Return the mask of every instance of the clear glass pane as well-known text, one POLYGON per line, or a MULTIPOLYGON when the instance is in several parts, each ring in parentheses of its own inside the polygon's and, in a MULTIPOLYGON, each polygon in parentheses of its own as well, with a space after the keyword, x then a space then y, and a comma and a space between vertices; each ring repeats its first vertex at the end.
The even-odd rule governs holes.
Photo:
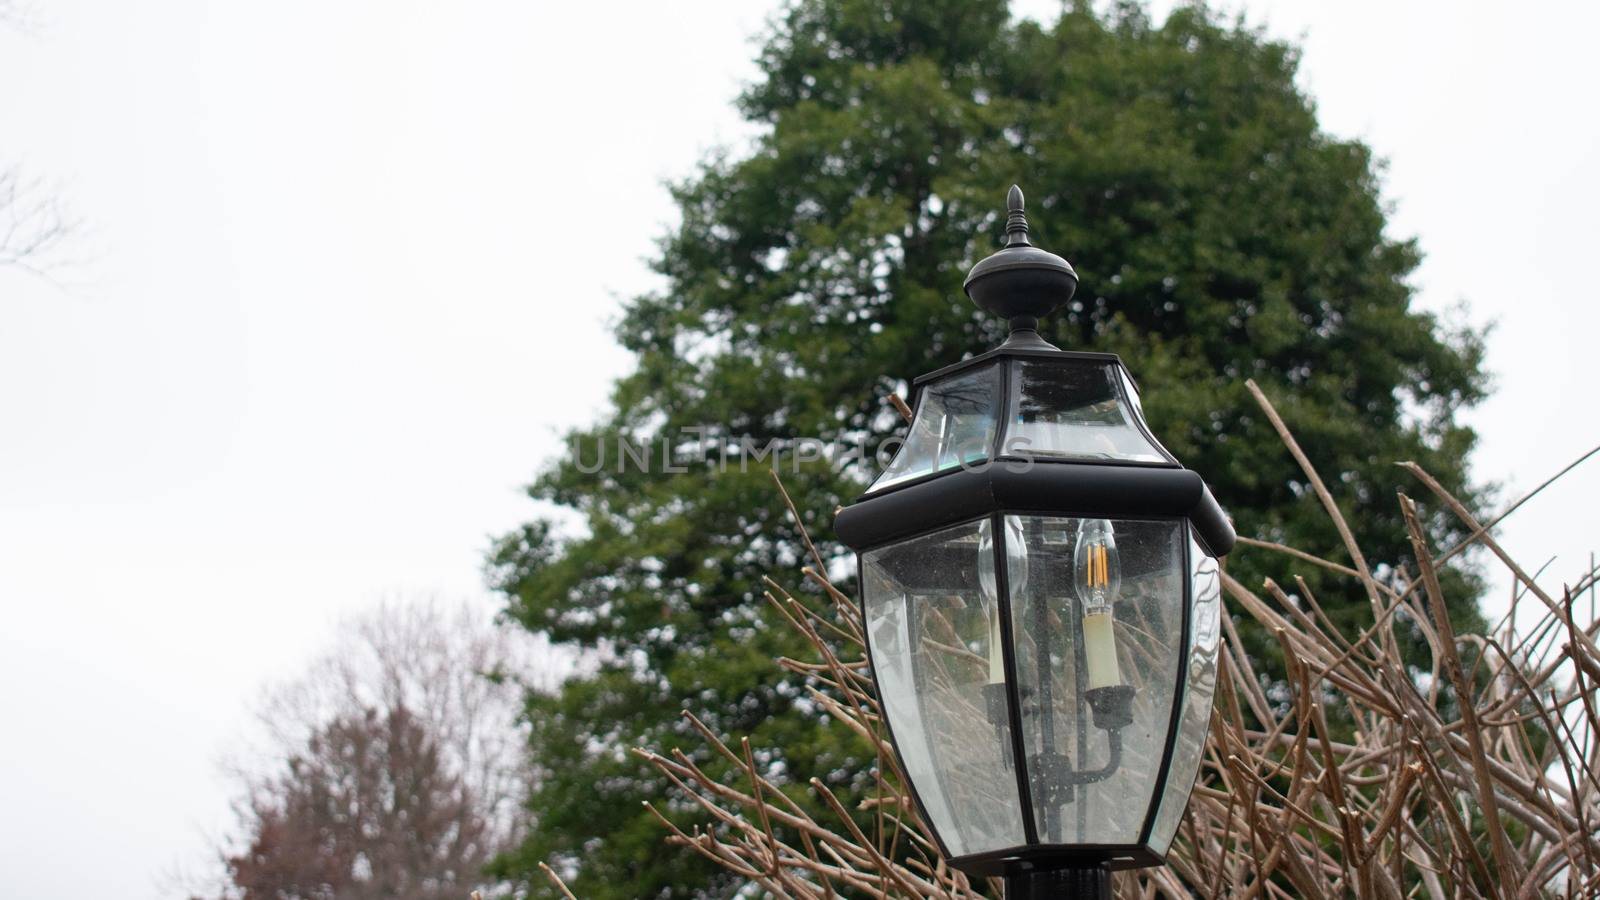
MULTIPOLYGON (((1122 387, 1123 396, 1127 398, 1132 416, 1140 423, 1146 422, 1142 408, 1142 404, 1138 388, 1125 368, 1121 366, 1112 366, 1122 387)), ((1147 425, 1144 431, 1144 435, 1153 445, 1158 452, 1165 457, 1176 461, 1169 451, 1151 434, 1147 425)))
POLYGON ((989 457, 997 423, 998 364, 960 373, 926 385, 922 390, 916 415, 906 440, 885 472, 875 481, 870 490, 878 490, 960 465, 973 465, 989 457))
POLYGON ((1130 409, 1119 386, 1122 378, 1118 364, 1077 360, 1015 360, 1007 430, 1003 446, 1005 453, 1050 458, 1117 460, 1145 462, 1170 462, 1169 457, 1146 437, 1136 423, 1137 409, 1130 409))
POLYGON ((905 770, 933 825, 955 857, 1023 845, 1022 812, 1012 760, 1012 739, 1004 699, 1004 676, 993 562, 980 566, 980 552, 993 550, 988 520, 954 527, 863 555, 863 594, 874 676, 905 770))
POLYGON ((1192 566, 1192 629, 1185 696, 1169 771, 1159 812, 1153 826, 1150 841, 1153 850, 1165 854, 1179 826, 1197 774, 1209 728, 1216 684, 1220 630, 1221 603, 1219 565, 1191 537, 1189 550, 1192 566))
POLYGON ((1182 640, 1184 581, 1181 522, 1011 517, 1025 540, 1006 542, 1010 566, 1027 568, 1022 588, 1011 590, 1024 745, 1036 824, 1041 843, 1136 844, 1149 811, 1171 721, 1182 640))

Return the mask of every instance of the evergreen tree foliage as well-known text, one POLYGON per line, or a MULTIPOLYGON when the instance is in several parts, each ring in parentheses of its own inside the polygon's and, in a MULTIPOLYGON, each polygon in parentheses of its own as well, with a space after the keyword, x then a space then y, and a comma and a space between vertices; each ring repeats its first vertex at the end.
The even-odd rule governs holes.
MULTIPOLYGON (((599 670, 527 701, 540 784, 529 799, 531 834, 497 868, 538 888, 538 860, 574 872, 579 897, 720 896, 732 887, 690 853, 668 846, 641 801, 665 798, 670 787, 626 751, 687 745, 680 709, 714 710, 712 729, 784 751, 768 771, 842 778, 869 765, 858 742, 825 726, 772 657, 803 652, 764 606, 761 575, 794 571, 807 554, 753 446, 801 437, 874 442, 903 427, 884 400, 916 375, 995 346, 1005 326, 982 316, 960 290, 966 269, 999 245, 1006 187, 1024 185, 1035 243, 1070 259, 1083 279, 1074 304, 1043 324, 1044 337, 1065 348, 1120 352, 1144 389, 1145 411, 1156 433, 1184 464, 1203 473, 1242 533, 1338 559, 1342 545, 1301 474, 1247 394, 1245 378, 1261 383, 1334 491, 1373 564, 1403 565, 1409 548, 1393 495, 1405 478, 1394 462, 1413 459, 1472 501, 1464 460, 1475 438, 1455 414, 1483 396, 1480 338, 1415 309, 1408 277, 1420 259, 1416 244, 1387 235, 1378 166, 1367 146, 1321 133, 1311 101, 1295 86, 1296 50, 1200 7, 1182 7, 1158 24, 1138 5, 1069 8, 1052 24, 1012 19, 1003 0, 796 0, 775 23, 759 56, 761 76, 738 100, 743 115, 765 128, 749 155, 714 157, 673 191, 682 216, 653 261, 668 286, 628 303, 616 333, 637 364, 614 388, 614 411, 571 437, 578 452, 539 475, 530 495, 579 514, 582 535, 557 540, 551 521, 537 520, 501 540, 491 563, 512 615, 528 628, 602 654, 599 670), (650 471, 618 461, 619 439, 651 447, 650 471), (663 472, 661 443, 674 444, 679 472, 663 472)), ((873 466, 796 463, 790 454, 780 464, 803 517, 829 559, 832 509, 858 495, 873 466)), ((1309 583, 1348 631, 1371 619, 1364 595, 1333 578, 1309 583)), ((1429 521, 1438 541, 1460 537, 1459 526, 1442 514, 1429 521)), ((1229 562, 1246 584, 1259 579, 1247 550, 1229 562)), ((1271 671, 1270 640, 1252 641, 1271 671)))

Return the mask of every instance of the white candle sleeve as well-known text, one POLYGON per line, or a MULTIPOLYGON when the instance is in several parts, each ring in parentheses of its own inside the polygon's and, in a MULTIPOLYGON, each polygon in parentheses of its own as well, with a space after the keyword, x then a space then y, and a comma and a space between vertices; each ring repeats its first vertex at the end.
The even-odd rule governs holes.
POLYGON ((1000 618, 997 610, 990 615, 989 654, 990 667, 989 678, 989 683, 996 684, 1005 682, 1002 638, 1000 618))
POLYGON ((1113 618, 1110 609, 1089 613, 1083 617, 1083 637, 1088 676, 1088 686, 1091 689, 1122 684, 1116 652, 1113 618))

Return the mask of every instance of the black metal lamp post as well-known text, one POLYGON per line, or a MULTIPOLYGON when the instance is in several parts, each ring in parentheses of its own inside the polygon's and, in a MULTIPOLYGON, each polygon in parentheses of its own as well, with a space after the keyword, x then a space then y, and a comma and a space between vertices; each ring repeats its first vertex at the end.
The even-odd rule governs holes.
POLYGON ((1011 335, 999 348, 916 379, 911 430, 890 467, 858 502, 837 515, 837 535, 858 554, 870 659, 891 736, 917 802, 951 864, 972 876, 1004 876, 1008 898, 1109 896, 1109 870, 1161 864, 1176 831, 1196 775, 1213 701, 1220 608, 1218 558, 1231 550, 1236 534, 1199 475, 1183 468, 1146 428, 1133 381, 1117 355, 1061 351, 1039 337, 1036 321, 1070 300, 1079 280, 1066 260, 1030 245, 1020 189, 1010 190, 1006 247, 975 265, 964 286, 975 304, 1010 320, 1011 335))

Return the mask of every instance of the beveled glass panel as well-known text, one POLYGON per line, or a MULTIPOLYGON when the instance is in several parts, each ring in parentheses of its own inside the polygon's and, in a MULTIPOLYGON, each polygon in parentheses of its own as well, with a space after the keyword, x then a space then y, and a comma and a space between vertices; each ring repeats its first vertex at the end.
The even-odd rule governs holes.
POLYGON ((1191 642, 1187 660, 1188 671, 1185 692, 1168 775, 1149 841, 1152 850, 1165 854, 1179 826, 1199 768, 1211 718, 1216 685, 1222 604, 1219 563, 1190 538, 1190 551, 1192 570, 1191 642))
POLYGON ((979 549, 991 549, 987 520, 961 525, 863 554, 862 562, 864 609, 875 682, 903 765, 931 823, 954 857, 1024 844, 1016 775, 1012 767, 1012 735, 1004 701, 1004 680, 992 562, 986 579, 980 576, 979 549))
POLYGON ((1025 540, 1006 542, 1011 566, 1025 565, 1029 575, 1023 590, 1013 591, 1011 608, 1024 748, 1040 843, 1136 844, 1151 807, 1171 720, 1181 652, 1185 590, 1181 520, 1098 520, 1025 516, 1013 517, 1025 540))
POLYGON ((1138 414, 1124 398, 1119 364, 1086 360, 1023 360, 1014 360, 1006 430, 1002 446, 1004 453, 1056 459, 1107 460, 1157 463, 1173 461, 1141 431, 1134 417, 1138 414))
POLYGON ((1161 455, 1176 462, 1176 458, 1170 453, 1150 431, 1144 416, 1139 390, 1124 366, 1113 366, 1124 395, 1128 402, 1129 411, 1136 422, 1145 424, 1144 435, 1161 455))
POLYGON ((998 365, 990 365, 974 370, 961 372, 928 384, 922 388, 917 411, 906 439, 889 466, 868 490, 875 491, 959 466, 978 464, 989 457, 997 426, 998 365))

